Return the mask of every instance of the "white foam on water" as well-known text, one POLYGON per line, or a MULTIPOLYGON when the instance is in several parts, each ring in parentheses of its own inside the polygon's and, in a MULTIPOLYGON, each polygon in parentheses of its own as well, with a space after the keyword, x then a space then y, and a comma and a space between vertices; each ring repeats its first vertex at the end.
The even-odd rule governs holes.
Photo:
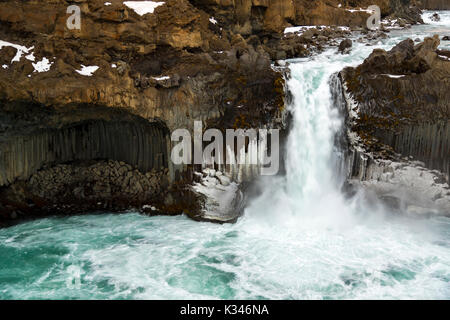
POLYGON ((446 10, 437 11, 433 11, 425 10, 422 14, 422 19, 424 23, 438 26, 444 26, 450 28, 450 11, 446 10), (439 21, 435 21, 431 19, 432 15, 436 13, 439 15, 440 20, 439 21))

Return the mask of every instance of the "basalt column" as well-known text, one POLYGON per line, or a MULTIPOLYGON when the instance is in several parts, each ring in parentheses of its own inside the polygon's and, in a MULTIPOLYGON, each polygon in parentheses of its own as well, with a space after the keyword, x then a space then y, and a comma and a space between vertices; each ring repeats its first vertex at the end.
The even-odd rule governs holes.
POLYGON ((91 114, 82 110, 76 122, 65 122, 64 114, 54 113, 43 115, 39 112, 35 114, 30 111, 32 121, 14 122, 15 116, 2 114, 2 133, 0 137, 0 216, 23 213, 58 212, 70 213, 102 209, 119 210, 154 202, 166 191, 169 185, 169 131, 163 122, 151 121, 126 113, 91 114))
POLYGON ((144 124, 143 121, 136 122, 95 120, 72 124, 60 129, 40 129, 28 135, 21 135, 3 140, 0 145, 0 186, 8 185, 18 179, 25 180, 42 167, 50 167, 57 164, 76 161, 104 159, 122 161, 130 165, 137 167, 140 171, 145 172, 155 169, 159 170, 168 167, 167 146, 167 134, 164 128, 159 124, 144 124))

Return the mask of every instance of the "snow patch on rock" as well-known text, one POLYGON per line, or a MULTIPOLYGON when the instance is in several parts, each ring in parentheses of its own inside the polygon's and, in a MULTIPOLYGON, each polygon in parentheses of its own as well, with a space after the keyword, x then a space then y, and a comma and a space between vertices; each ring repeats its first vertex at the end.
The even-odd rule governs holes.
POLYGON ((154 80, 159 81, 169 80, 170 78, 170 76, 162 76, 160 77, 152 77, 154 80))
POLYGON ((390 78, 396 79, 405 77, 405 75, 398 75, 386 74, 382 74, 380 75, 386 76, 390 78))
MULTIPOLYGON (((319 29, 330 28, 335 28, 331 26, 322 25, 320 26, 298 26, 285 28, 284 33, 284 34, 291 33, 295 33, 299 35, 301 35, 306 31, 310 29, 314 29, 315 28, 321 30, 319 29)), ((337 29, 343 31, 350 31, 350 28, 346 26, 338 26, 337 29)))
POLYGON ((16 49, 17 51, 16 55, 15 56, 11 61, 11 63, 20 61, 21 58, 24 53, 26 54, 30 53, 31 50, 34 49, 34 46, 27 48, 24 46, 19 45, 8 42, 1 40, 0 41, 0 50, 4 47, 12 47, 16 49))
POLYGON ((346 9, 346 11, 353 13, 358 12, 362 12, 371 13, 374 11, 367 9, 359 8, 357 9, 346 9))
POLYGON ((195 192, 205 197, 205 201, 202 218, 218 222, 229 222, 235 220, 239 215, 239 201, 243 199, 243 194, 239 189, 239 185, 226 176, 222 172, 212 169, 206 169, 201 173, 195 173, 196 176, 201 175, 202 177, 200 183, 195 183, 192 187, 195 192))
POLYGON ((25 56, 26 59, 30 61, 35 61, 35 58, 34 53, 30 53, 29 55, 25 56))
POLYGON ((124 4, 128 7, 132 9, 138 14, 142 16, 149 13, 153 13, 156 8, 166 3, 164 2, 144 1, 125 1, 124 4))
POLYGON ((33 71, 36 72, 40 72, 38 73, 44 72, 48 72, 50 69, 53 62, 51 62, 46 58, 44 57, 42 60, 32 64, 35 70, 33 71))
POLYGON ((80 70, 74 70, 81 75, 86 76, 92 76, 95 71, 100 67, 96 66, 87 66, 81 65, 82 69, 80 70))

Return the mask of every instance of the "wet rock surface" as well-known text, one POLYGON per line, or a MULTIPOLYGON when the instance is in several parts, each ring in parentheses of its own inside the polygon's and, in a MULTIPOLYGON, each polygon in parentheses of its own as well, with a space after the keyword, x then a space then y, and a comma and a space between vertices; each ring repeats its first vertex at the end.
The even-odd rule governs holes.
POLYGON ((351 50, 352 44, 352 40, 348 39, 346 39, 342 41, 339 46, 338 51, 343 54, 346 53, 347 53, 351 50))

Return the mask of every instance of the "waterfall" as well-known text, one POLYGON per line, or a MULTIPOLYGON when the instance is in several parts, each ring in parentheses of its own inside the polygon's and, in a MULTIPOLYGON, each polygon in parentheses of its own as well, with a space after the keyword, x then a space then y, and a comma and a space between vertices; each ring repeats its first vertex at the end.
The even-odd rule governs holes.
POLYGON ((336 179, 338 178, 335 166, 338 156, 334 145, 336 135, 342 127, 342 119, 338 109, 332 104, 332 91, 336 81, 330 81, 332 73, 320 68, 315 68, 316 63, 292 64, 291 69, 292 78, 287 82, 293 97, 290 109, 293 115, 293 127, 288 139, 287 170, 288 193, 292 196, 301 195, 306 198, 313 197, 319 197, 325 192, 335 192, 337 188, 336 179))
MULTIPOLYGON (((290 61, 291 76, 287 81, 291 97, 288 108, 292 115, 291 128, 285 150, 285 175, 259 177, 261 194, 252 198, 243 216, 234 224, 221 225, 195 222, 184 216, 145 216, 137 213, 71 216, 35 220, 0 230, 0 257, 0 269, 5 274, 26 274, 28 277, 3 277, 0 283, 0 299, 47 299, 75 298, 88 299, 277 299, 449 299, 450 263, 449 217, 432 216, 416 219, 371 207, 366 200, 357 196, 347 200, 341 193, 342 182, 347 175, 345 158, 352 158, 352 153, 346 154, 344 98, 338 72, 348 65, 359 65, 375 48, 355 41, 350 55, 336 54, 336 49, 330 49, 312 58, 290 61), (74 267, 81 271, 81 289, 76 291, 66 285, 69 272, 74 267), (39 263, 29 264, 30 258, 38 259, 39 263)), ((433 26, 420 25, 397 33, 390 31, 391 38, 378 46, 388 49, 409 35, 413 38, 429 35, 433 26)), ((355 168, 362 166, 365 159, 355 156, 355 168)), ((219 170, 227 172, 226 165, 219 170)))
POLYGON ((252 201, 245 214, 251 217, 258 217, 275 223, 290 224, 305 223, 306 218, 319 219, 329 226, 337 225, 341 222, 351 221, 352 207, 341 193, 341 188, 346 178, 345 152, 346 146, 344 127, 342 88, 337 72, 343 68, 345 61, 336 61, 334 53, 330 52, 311 60, 305 61, 293 61, 290 66, 290 78, 286 81, 292 98, 288 108, 292 115, 292 122, 286 146, 286 177, 279 177, 263 178, 263 195, 252 201))

